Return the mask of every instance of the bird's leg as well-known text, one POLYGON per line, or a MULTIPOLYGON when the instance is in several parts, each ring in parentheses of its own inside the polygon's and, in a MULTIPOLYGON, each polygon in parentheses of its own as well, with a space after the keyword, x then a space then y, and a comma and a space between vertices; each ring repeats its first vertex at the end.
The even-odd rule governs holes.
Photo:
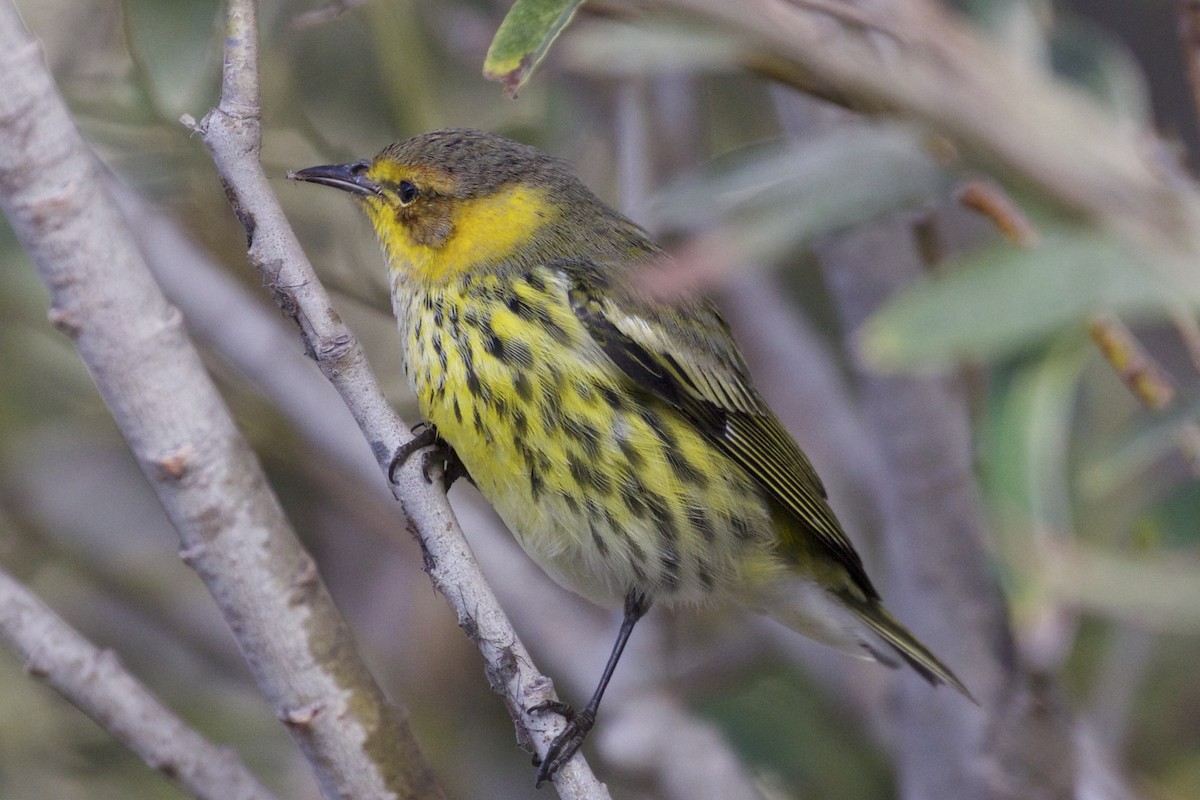
POLYGON ((422 473, 427 483, 432 483, 431 471, 436 464, 441 469, 444 488, 448 490, 457 478, 464 477, 473 484, 475 483, 451 446, 439 436, 434 425, 422 422, 413 427, 414 437, 397 449, 389 465, 388 476, 390 482, 395 482, 395 473, 414 453, 425 448, 430 448, 422 455, 422 473))
POLYGON ((576 712, 568 704, 557 700, 547 701, 530 708, 529 713, 550 712, 559 714, 565 718, 567 724, 563 731, 551 742, 546 755, 537 765, 536 786, 552 778, 556 771, 572 757, 582 744, 587 734, 594 725, 599 704, 636 623, 650 609, 651 601, 640 592, 632 590, 626 595, 623 620, 616 640, 599 682, 591 698, 581 711, 576 712))

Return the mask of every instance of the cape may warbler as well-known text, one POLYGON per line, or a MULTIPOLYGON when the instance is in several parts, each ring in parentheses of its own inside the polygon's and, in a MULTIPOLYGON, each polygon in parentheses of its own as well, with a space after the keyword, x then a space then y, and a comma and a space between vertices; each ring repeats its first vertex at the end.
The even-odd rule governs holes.
POLYGON ((349 191, 366 210, 387 256, 394 308, 405 346, 404 367, 422 413, 535 562, 560 584, 601 604, 624 604, 625 620, 597 690, 582 712, 554 702, 539 709, 564 714, 569 722, 539 767, 538 780, 547 778, 576 751, 593 722, 605 687, 634 624, 652 605, 731 600, 776 618, 797 631, 858 656, 909 665, 932 684, 946 683, 968 694, 950 669, 887 612, 827 501, 814 468, 758 394, 726 325, 711 303, 695 299, 669 305, 638 293, 626 279, 641 262, 662 252, 642 229, 604 204, 558 161, 533 148, 489 133, 444 129, 389 146, 370 161, 303 169, 290 177, 349 191))

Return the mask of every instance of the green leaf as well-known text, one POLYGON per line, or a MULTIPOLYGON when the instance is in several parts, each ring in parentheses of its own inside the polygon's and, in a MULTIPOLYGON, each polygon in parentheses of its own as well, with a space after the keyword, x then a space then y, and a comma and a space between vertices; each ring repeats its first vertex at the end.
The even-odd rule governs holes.
POLYGON ((897 296, 873 316, 860 331, 860 350, 866 361, 876 368, 890 370, 948 366, 964 358, 986 359, 1008 355, 1070 325, 1080 324, 1087 315, 1104 308, 1132 318, 1163 310, 1168 300, 1179 302, 1178 291, 1171 292, 1144 259, 1136 258, 1113 240, 1088 229, 1051 231, 1035 248, 1024 249, 1005 244, 989 246, 951 264, 947 276, 928 279, 897 296))
POLYGON ((1061 337, 1045 350, 1020 361, 1010 370, 999 370, 987 405, 989 412, 982 430, 987 491, 992 503, 1005 518, 1026 521, 1001 526, 1009 532, 1031 529, 1065 531, 1073 527, 1068 462, 1079 380, 1094 351, 1081 331, 1076 334, 1061 337))
POLYGON ((517 0, 501 24, 489 48, 484 65, 484 77, 504 83, 506 95, 513 97, 529 78, 533 70, 543 59, 552 43, 571 20, 583 0, 517 0))

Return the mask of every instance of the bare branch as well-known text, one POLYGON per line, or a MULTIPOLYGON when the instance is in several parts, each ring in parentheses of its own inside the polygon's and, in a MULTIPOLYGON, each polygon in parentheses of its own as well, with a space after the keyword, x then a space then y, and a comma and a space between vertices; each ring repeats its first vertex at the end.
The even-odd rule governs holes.
MULTIPOLYGON (((196 126, 211 153, 230 201, 249 238, 249 260, 261 271, 283 309, 297 321, 308 350, 344 400, 385 471, 398 448, 412 437, 388 404, 373 377, 357 340, 337 315, 281 211, 259 162, 261 127, 256 108, 244 98, 258 96, 245 85, 258 82, 253 4, 244 0, 229 4, 225 87, 234 92, 196 126)), ((456 612, 460 626, 469 633, 484 655, 490 684, 504 699, 517 725, 519 739, 542 755, 565 723, 557 714, 533 715, 526 710, 553 695, 551 682, 537 671, 470 553, 443 492, 426 485, 417 458, 408 467, 397 471, 394 490, 423 548, 426 572, 456 612)), ((575 756, 553 779, 561 797, 605 798, 608 791, 594 778, 582 756, 575 756)))
POLYGON ((309 759, 327 796, 441 798, 441 791, 418 750, 402 711, 388 703, 360 660, 346 626, 281 511, 251 450, 238 432, 183 329, 179 313, 165 301, 134 246, 132 236, 103 190, 94 159, 76 130, 33 41, 9 2, 0 3, 0 71, 6 76, 6 90, 0 96, 0 203, 52 295, 51 320, 72 339, 134 454, 181 536, 184 559, 200 574, 225 615, 262 689, 309 759))
POLYGON ((27 672, 48 684, 127 746, 151 766, 201 800, 274 800, 275 796, 248 771, 232 749, 215 746, 184 723, 121 665, 113 652, 96 648, 10 575, 0 569, 0 634, 24 659, 27 672))

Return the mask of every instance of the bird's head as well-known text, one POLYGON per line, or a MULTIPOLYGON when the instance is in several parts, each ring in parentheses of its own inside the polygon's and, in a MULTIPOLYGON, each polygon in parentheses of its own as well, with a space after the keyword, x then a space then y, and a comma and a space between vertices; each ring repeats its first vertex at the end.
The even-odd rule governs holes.
POLYGON ((292 173, 288 178, 334 187, 353 194, 367 211, 392 268, 421 280, 437 282, 466 271, 484 268, 520 255, 537 236, 554 238, 552 227, 561 222, 562 191, 582 188, 560 162, 531 147, 490 133, 463 129, 433 131, 389 146, 372 159, 345 164, 312 167, 292 173))

